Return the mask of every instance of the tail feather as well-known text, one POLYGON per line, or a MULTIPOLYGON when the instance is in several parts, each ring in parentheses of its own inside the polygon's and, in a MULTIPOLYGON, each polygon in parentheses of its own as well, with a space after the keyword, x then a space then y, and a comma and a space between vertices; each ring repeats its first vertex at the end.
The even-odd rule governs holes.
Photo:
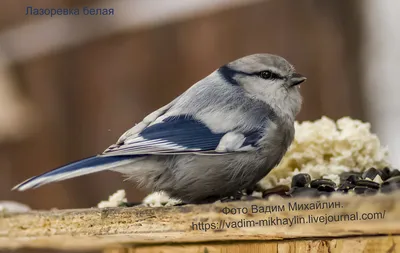
POLYGON ((19 184, 12 189, 13 190, 23 191, 34 188, 37 188, 43 185, 76 177, 80 176, 94 173, 106 170, 130 163, 131 163, 133 158, 136 158, 140 156, 122 156, 108 157, 94 156, 82 160, 71 163, 56 169, 40 175, 31 178, 19 184))

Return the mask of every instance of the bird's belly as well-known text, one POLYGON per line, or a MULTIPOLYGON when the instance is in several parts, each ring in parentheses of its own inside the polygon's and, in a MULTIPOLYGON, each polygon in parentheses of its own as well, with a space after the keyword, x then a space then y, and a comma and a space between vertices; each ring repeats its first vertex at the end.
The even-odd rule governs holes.
POLYGON ((212 156, 204 155, 189 155, 163 156, 154 156, 148 159, 141 160, 129 166, 115 170, 124 174, 141 186, 152 191, 164 191, 172 197, 177 198, 189 203, 200 202, 208 198, 220 198, 233 195, 237 192, 253 185, 262 179, 275 166, 276 160, 276 154, 271 156, 267 153, 248 152, 241 154, 212 156))
POLYGON ((167 161, 167 167, 170 172, 167 180, 160 181, 156 188, 166 191, 173 197, 178 198, 190 202, 201 200, 212 196, 219 197, 229 196, 249 186, 254 184, 263 178, 271 169, 267 161, 268 157, 262 157, 258 154, 240 154, 221 156, 195 156, 191 155, 174 157, 173 161, 167 161))

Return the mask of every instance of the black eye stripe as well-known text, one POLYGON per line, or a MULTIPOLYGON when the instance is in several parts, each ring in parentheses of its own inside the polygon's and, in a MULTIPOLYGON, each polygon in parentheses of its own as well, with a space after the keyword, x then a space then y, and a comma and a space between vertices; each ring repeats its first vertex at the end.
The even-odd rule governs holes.
POLYGON ((267 71, 262 71, 258 73, 259 76, 264 79, 283 79, 283 77, 282 77, 278 74, 271 71, 269 71, 265 70, 267 71))
POLYGON ((259 71, 251 73, 240 71, 233 69, 225 65, 225 66, 220 67, 218 70, 219 74, 229 83, 233 85, 239 85, 237 81, 233 78, 237 75, 252 76, 258 77, 260 78, 272 80, 273 79, 285 79, 282 76, 272 71, 267 70, 263 71, 259 71), (265 73, 263 78, 262 76, 264 72, 265 73))

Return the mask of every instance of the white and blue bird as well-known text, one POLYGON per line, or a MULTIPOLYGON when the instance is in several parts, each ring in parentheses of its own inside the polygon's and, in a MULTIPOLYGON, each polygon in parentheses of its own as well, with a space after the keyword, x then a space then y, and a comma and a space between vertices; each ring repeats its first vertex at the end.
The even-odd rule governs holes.
POLYGON ((140 187, 154 192, 162 191, 175 199, 179 199, 185 203, 206 203, 232 196, 245 189, 251 188, 279 164, 294 138, 294 121, 301 109, 302 99, 299 87, 306 78, 295 71, 294 67, 285 59, 279 56, 270 54, 253 54, 233 61, 219 68, 192 86, 170 103, 146 116, 142 121, 124 133, 117 142, 109 147, 103 153, 67 165, 27 180, 12 188, 21 191, 39 187, 46 184, 106 170, 122 173, 127 179, 132 180, 140 187))

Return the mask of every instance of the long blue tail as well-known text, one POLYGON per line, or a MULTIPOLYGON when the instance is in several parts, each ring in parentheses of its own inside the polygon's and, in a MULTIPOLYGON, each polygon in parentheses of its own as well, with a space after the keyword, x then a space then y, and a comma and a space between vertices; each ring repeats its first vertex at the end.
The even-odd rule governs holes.
POLYGON ((33 188, 37 188, 43 185, 76 177, 80 176, 94 173, 106 170, 130 163, 135 158, 140 156, 112 156, 108 157, 94 156, 82 160, 71 163, 38 176, 33 177, 21 183, 13 188, 12 190, 24 191, 33 188))

